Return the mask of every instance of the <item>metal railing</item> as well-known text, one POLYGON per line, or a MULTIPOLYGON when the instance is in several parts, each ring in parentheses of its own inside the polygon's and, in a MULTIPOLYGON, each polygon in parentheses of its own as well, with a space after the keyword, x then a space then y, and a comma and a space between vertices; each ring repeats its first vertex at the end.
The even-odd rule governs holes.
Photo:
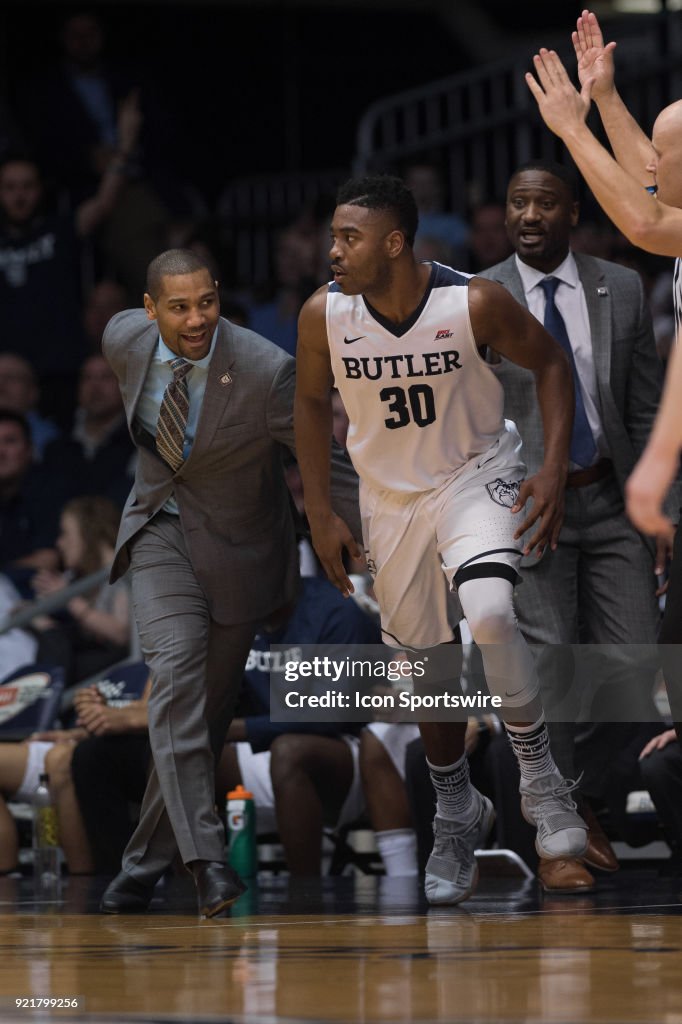
POLYGON ((268 284, 273 278, 273 253, 277 231, 291 224, 320 199, 327 196, 333 198, 339 185, 348 175, 347 169, 336 169, 263 176, 238 180, 227 185, 218 202, 217 211, 222 246, 233 256, 234 278, 230 284, 242 287, 256 287, 268 284))
MULTIPOLYGON (((390 96, 371 105, 359 123, 354 173, 360 174, 401 167, 410 161, 438 156, 446 167, 452 206, 461 210, 487 196, 502 197, 514 168, 528 159, 555 159, 562 154, 562 144, 544 127, 523 77, 531 67, 532 43, 527 52, 514 54, 503 61, 425 84, 421 87, 390 96)), ((641 31, 628 35, 633 22, 609 24, 609 38, 618 38, 617 73, 619 91, 638 122, 649 131, 654 118, 663 106, 682 96, 682 14, 676 13, 644 20, 641 31)), ((561 54, 570 69, 574 67, 575 58, 569 44, 561 54)))

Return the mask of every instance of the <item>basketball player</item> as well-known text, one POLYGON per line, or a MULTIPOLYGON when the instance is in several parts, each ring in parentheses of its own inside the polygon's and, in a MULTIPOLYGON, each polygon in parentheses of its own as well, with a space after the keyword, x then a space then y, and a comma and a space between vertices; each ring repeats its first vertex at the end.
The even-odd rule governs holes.
MULTIPOLYGON (((682 100, 663 108, 654 123, 651 141, 639 127, 616 91, 613 54, 616 43, 605 44, 596 15, 584 10, 573 34, 581 88, 578 94, 556 52, 542 49, 534 58, 537 81, 530 73, 525 76, 547 126, 563 140, 597 200, 614 223, 632 243, 650 252, 676 257, 673 290, 677 335, 682 323, 682 100), (597 140, 584 122, 592 99, 596 102, 616 160, 597 140)), ((675 352, 671 369, 676 373, 666 384, 662 408, 647 446, 627 488, 628 507, 636 526, 647 531, 658 528, 660 537, 673 532, 659 509, 678 468, 674 426, 679 414, 679 389, 672 390, 682 377, 681 357, 675 352)), ((678 530, 670 572, 664 617, 659 636, 663 668, 678 735, 682 739, 682 670, 671 646, 682 641, 682 557, 678 530)))
MULTIPOLYGON (((353 590, 341 562, 341 548, 357 549, 346 524, 332 513, 329 502, 329 463, 326 446, 331 430, 330 389, 336 383, 349 416, 347 448, 360 478, 364 544, 381 611, 383 636, 390 645, 421 650, 451 641, 447 595, 455 590, 472 633, 482 650, 489 689, 517 724, 507 728, 519 762, 523 813, 537 828, 537 853, 550 858, 581 855, 586 847, 586 827, 551 756, 532 656, 519 632, 513 608, 513 592, 522 551, 517 539, 534 526, 526 551, 556 544, 561 523, 573 405, 571 374, 561 349, 539 324, 498 284, 463 275, 436 263, 417 263, 412 248, 418 220, 413 195, 397 177, 377 176, 348 182, 339 192, 332 227, 332 283, 317 290, 300 312, 295 413, 296 444, 314 546, 330 579, 347 595, 353 590), (526 481, 515 424, 503 419, 503 389, 480 354, 486 345, 534 372, 545 431, 545 461, 538 474, 526 481), (521 524, 516 515, 531 496, 534 508, 521 524)), ((426 895, 432 904, 456 904, 470 895, 476 883, 475 848, 485 842, 495 816, 490 801, 471 787, 464 749, 465 723, 431 723, 420 726, 437 798, 434 848, 426 869, 426 895)))

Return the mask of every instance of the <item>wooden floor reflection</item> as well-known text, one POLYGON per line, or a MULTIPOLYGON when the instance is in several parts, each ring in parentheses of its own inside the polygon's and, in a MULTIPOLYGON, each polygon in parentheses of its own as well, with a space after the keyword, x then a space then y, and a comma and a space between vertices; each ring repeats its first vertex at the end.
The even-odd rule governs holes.
POLYGON ((58 901, 36 902, 29 882, 0 881, 0 1018, 4 1021, 55 1020, 204 1022, 217 1020, 269 1024, 279 1021, 411 1021, 636 1022, 682 1024, 682 905, 673 885, 648 873, 622 874, 593 898, 542 900, 532 882, 524 887, 487 881, 464 909, 428 909, 416 886, 379 878, 338 879, 292 885, 272 879, 238 904, 230 918, 200 922, 193 914, 193 893, 183 880, 142 917, 105 917, 95 912, 102 883, 72 878, 58 901), (14 1007, 15 998, 79 997, 79 1008, 49 1015, 14 1007))

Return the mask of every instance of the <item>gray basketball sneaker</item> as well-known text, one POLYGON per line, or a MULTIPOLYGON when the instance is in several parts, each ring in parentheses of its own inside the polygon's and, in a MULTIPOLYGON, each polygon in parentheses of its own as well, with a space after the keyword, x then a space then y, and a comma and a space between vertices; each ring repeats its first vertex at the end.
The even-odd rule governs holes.
POLYGON ((539 856, 550 859, 579 857, 586 852, 588 841, 588 827, 577 812, 576 803, 569 794, 577 788, 578 782, 564 779, 558 771, 537 778, 529 782, 522 780, 520 787, 522 812, 525 820, 537 828, 535 847, 539 856))
POLYGON ((473 822, 466 825, 463 830, 461 823, 436 816, 433 823, 434 835, 434 846, 425 870, 425 895, 432 905, 454 905, 468 898, 475 889, 478 879, 478 871, 474 851, 485 843, 494 822, 495 814, 491 801, 473 788, 473 798, 477 808, 473 822))

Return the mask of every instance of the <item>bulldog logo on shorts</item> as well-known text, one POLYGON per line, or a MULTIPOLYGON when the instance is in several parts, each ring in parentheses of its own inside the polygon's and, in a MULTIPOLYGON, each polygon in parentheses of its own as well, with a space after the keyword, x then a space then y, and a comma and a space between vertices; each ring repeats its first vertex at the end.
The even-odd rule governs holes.
POLYGON ((511 508, 515 503, 518 497, 521 481, 505 481, 498 478, 493 482, 485 485, 491 499, 496 503, 504 507, 511 508))

